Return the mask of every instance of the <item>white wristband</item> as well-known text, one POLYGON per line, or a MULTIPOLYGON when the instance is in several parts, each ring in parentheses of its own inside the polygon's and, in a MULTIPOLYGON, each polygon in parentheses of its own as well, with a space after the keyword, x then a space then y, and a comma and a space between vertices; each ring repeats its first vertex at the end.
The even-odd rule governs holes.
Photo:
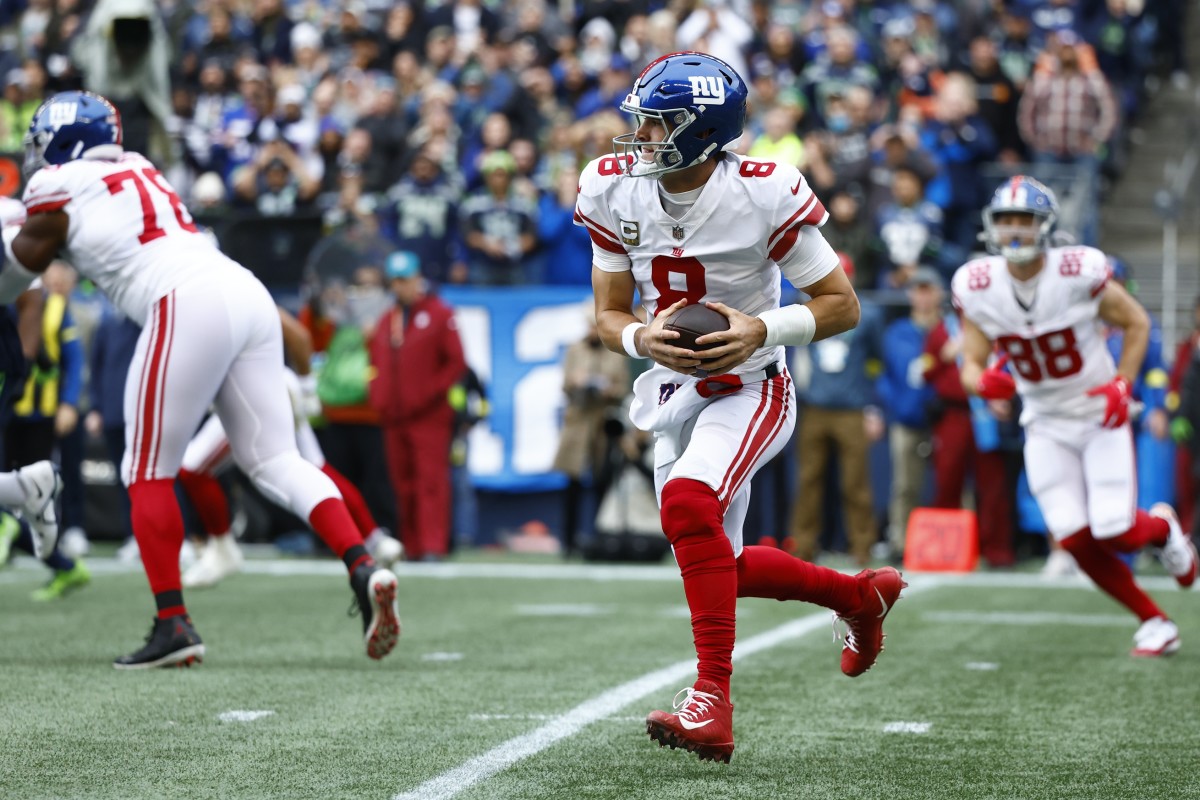
POLYGON ((636 334, 639 330, 647 327, 644 323, 638 322, 631 322, 623 329, 622 336, 622 344, 625 351, 630 357, 642 359, 648 357, 642 355, 637 351, 636 344, 636 334))
POLYGON ((806 305, 791 304, 784 307, 767 310, 757 316, 766 325, 767 331, 763 346, 770 347, 781 345, 807 345, 812 341, 816 331, 815 317, 806 305))

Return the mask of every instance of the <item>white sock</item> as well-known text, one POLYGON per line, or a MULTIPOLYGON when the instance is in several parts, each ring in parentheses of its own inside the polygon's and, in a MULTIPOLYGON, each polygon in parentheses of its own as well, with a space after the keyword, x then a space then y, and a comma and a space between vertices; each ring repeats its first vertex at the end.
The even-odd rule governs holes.
POLYGON ((26 499, 26 493, 20 483, 16 472, 0 473, 0 506, 14 507, 22 505, 26 499))

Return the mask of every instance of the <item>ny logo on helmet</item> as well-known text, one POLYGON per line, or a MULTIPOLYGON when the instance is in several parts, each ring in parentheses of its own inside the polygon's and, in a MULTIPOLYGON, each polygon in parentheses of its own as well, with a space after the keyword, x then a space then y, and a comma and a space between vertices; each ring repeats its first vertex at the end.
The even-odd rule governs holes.
POLYGON ((722 105, 725 100, 725 85, 718 76, 689 76, 693 95, 696 100, 706 102, 713 105, 722 105))
POLYGON ((58 129, 65 125, 73 124, 77 120, 78 107, 77 103, 72 102, 51 103, 48 110, 48 121, 51 127, 58 129))

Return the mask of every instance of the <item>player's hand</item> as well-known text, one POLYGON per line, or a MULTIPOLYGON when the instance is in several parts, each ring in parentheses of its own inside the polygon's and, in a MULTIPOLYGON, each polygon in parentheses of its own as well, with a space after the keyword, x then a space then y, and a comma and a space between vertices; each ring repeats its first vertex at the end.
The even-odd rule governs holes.
POLYGON ((1128 421, 1132 396, 1132 387, 1128 379, 1118 374, 1108 383, 1092 388, 1086 392, 1087 396, 1104 396, 1106 400, 1106 407, 1102 423, 1102 428, 1117 428, 1123 425, 1128 421))
POLYGON ((641 335, 641 344, 648 357, 660 364, 680 373, 691 376, 701 363, 693 351, 673 345, 671 341, 680 337, 678 332, 664 330, 664 324, 669 317, 687 304, 687 299, 681 299, 656 315, 641 335))
POLYGON ((697 345, 716 343, 716 347, 703 351, 704 361, 703 367, 710 378, 726 373, 748 360, 756 350, 762 347, 767 332, 765 324, 756 317, 750 316, 718 302, 709 302, 705 305, 726 317, 730 324, 729 330, 704 335, 697 338, 697 345))
POLYGON ((1003 369, 1008 360, 1007 353, 999 358, 996 363, 982 373, 976 387, 976 394, 987 400, 1010 400, 1016 394, 1016 386, 1014 378, 1003 369))

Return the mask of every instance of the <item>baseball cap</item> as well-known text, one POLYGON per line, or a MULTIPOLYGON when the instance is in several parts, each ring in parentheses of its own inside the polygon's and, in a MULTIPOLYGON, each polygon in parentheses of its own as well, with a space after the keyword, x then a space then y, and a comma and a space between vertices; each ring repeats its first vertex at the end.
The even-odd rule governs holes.
POLYGON ((396 279, 411 278, 419 275, 419 263, 418 258, 414 253, 407 251, 395 251, 386 258, 385 273, 388 279, 396 279))
POLYGON ((906 284, 909 288, 917 286, 927 285, 936 287, 940 289, 944 287, 944 282, 940 274, 934 268, 926 266, 918 266, 906 284))

